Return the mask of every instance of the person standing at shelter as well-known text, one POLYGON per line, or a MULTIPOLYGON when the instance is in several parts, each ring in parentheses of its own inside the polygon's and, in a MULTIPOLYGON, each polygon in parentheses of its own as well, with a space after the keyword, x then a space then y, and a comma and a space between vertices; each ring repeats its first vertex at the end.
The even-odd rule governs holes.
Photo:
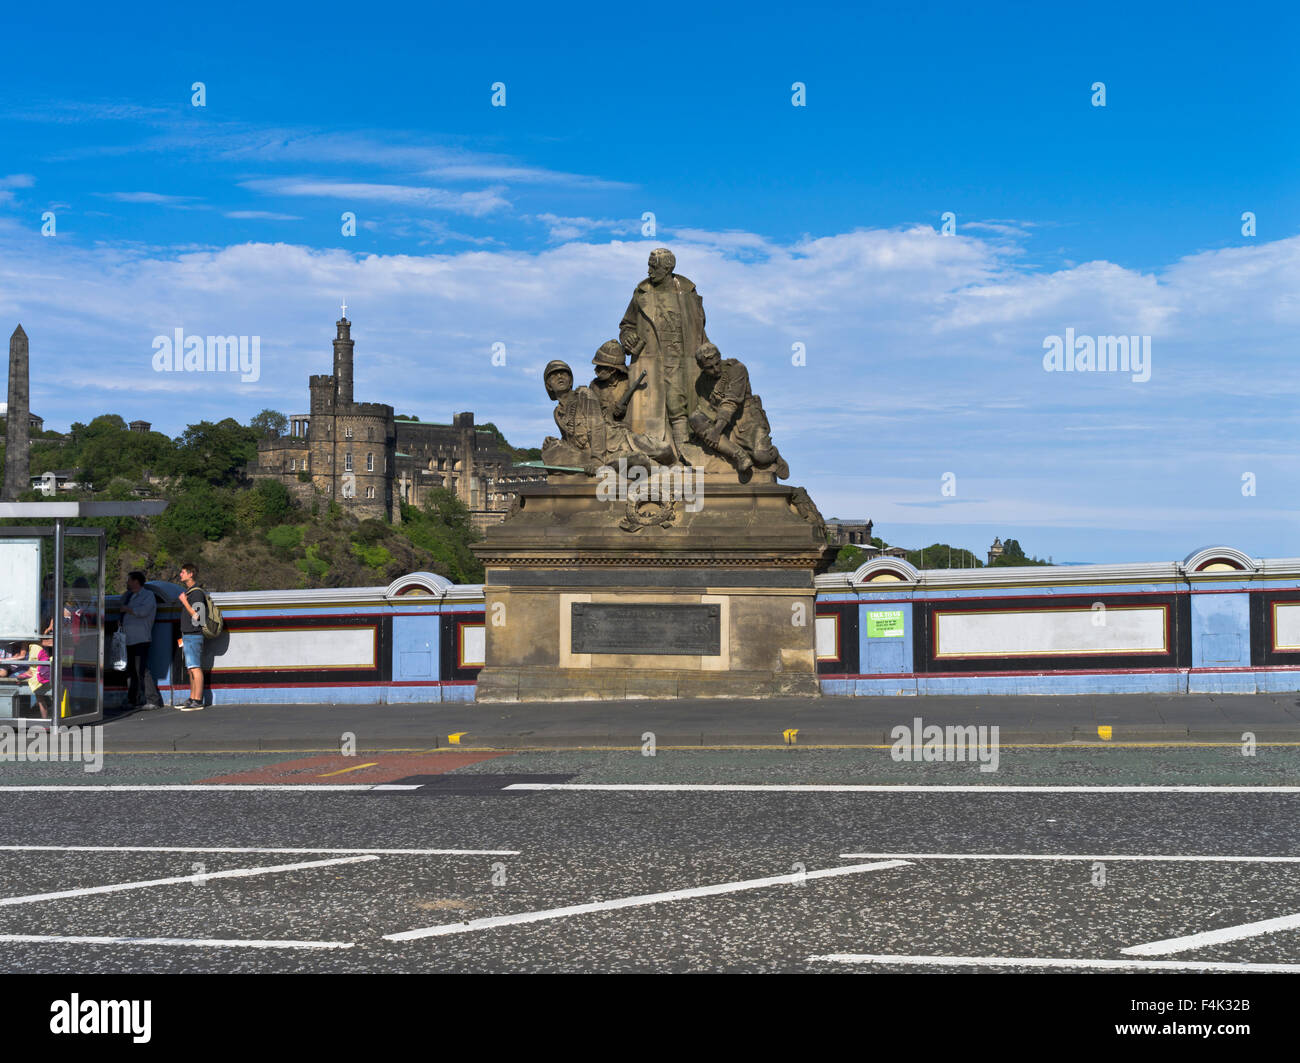
POLYGON ((204 646, 203 623, 207 616, 208 602, 207 592, 197 583, 197 571, 193 563, 186 563, 180 568, 179 578, 185 589, 178 599, 182 608, 180 620, 180 644, 189 678, 190 696, 184 705, 178 706, 179 711, 197 711, 203 708, 203 684, 202 656, 204 646))
POLYGON ((128 708, 159 708, 163 703, 148 663, 157 603, 153 592, 145 587, 145 574, 137 570, 129 573, 127 579, 128 595, 123 599, 122 614, 122 626, 127 648, 128 708))

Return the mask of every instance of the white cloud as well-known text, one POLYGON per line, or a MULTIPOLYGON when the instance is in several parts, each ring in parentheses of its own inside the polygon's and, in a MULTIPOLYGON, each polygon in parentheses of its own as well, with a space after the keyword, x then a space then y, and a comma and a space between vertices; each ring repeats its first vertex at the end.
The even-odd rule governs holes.
POLYGON ((501 189, 487 189, 468 192, 455 192, 441 188, 395 184, 304 178, 267 178, 242 181, 242 187, 268 195, 332 198, 340 200, 377 201, 417 207, 443 209, 474 216, 482 216, 506 208, 509 204, 500 194, 501 189))
MULTIPOLYGON (((0 322, 22 321, 31 337, 33 405, 54 426, 109 408, 173 431, 199 417, 249 416, 267 404, 292 412, 307 406, 306 376, 331 369, 330 341, 340 298, 346 295, 357 344, 356 395, 440 422, 465 409, 496 423, 519 445, 536 445, 553 427, 538 372, 551 357, 584 369, 599 344, 613 335, 651 247, 666 242, 705 298, 709 334, 727 355, 745 360, 796 482, 807 485, 825 514, 875 518, 879 534, 919 520, 961 526, 1151 528, 1189 548, 1215 537, 1224 521, 1278 539, 1292 533, 1283 516, 1300 490, 1290 415, 1300 397, 1300 372, 1291 353, 1300 316, 1300 238, 1189 255, 1162 269, 1142 273, 1100 261, 1043 274, 1029 272, 997 241, 940 236, 931 228, 863 230, 781 244, 754 234, 684 231, 650 241, 570 242, 535 253, 476 247, 450 254, 361 255, 276 242, 174 251, 53 244, 23 228, 0 226, 0 322), (151 339, 178 326, 190 333, 262 336, 262 378, 254 390, 235 381, 152 373, 151 339), (1068 327, 1091 334, 1152 334, 1154 373, 1147 384, 1116 374, 1045 373, 1042 338, 1068 327), (928 510, 909 503, 939 502, 940 478, 949 470, 957 475, 961 506, 928 510), (1241 473, 1258 476, 1258 497, 1240 495, 1241 473), (506 366, 491 365, 494 342, 506 343, 506 366), (805 344, 807 366, 791 365, 793 343, 805 344)), ((1094 551, 1085 556, 1126 556, 1121 544, 1094 551)), ((1300 554, 1300 539, 1267 552, 1300 554)))
POLYGON ((146 191, 132 192, 92 193, 98 197, 124 203, 137 204, 157 205, 178 208, 192 208, 195 197, 164 194, 146 191))
POLYGON ((238 220, 267 220, 290 221, 302 220, 300 216, 269 211, 253 210, 236 210, 224 212, 225 217, 238 220))

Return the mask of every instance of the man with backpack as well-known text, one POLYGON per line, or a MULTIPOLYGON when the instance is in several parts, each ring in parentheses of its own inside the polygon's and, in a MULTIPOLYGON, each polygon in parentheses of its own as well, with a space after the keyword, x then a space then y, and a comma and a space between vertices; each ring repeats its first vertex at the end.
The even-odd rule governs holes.
POLYGON ((191 562, 181 566, 179 577, 186 590, 178 598, 182 608, 180 623, 181 636, 179 640, 189 678, 190 696, 184 705, 177 706, 180 711, 197 711, 204 708, 203 695, 204 680, 202 662, 205 633, 205 627, 211 627, 209 614, 212 608, 211 600, 207 593, 197 582, 197 570, 191 562))
POLYGON ((156 600, 153 591, 145 587, 145 572, 136 570, 129 573, 127 579, 128 594, 123 598, 121 628, 124 634, 127 654, 128 708, 160 708, 162 701, 148 662, 156 613, 156 600))

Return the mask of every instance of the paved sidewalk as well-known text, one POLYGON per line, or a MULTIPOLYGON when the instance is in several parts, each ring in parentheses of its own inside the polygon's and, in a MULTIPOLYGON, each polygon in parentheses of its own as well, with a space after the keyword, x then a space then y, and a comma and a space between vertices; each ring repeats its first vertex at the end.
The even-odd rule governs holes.
POLYGON ((193 714, 165 709, 108 716, 104 741, 108 751, 338 750, 343 733, 354 733, 358 750, 446 748, 451 735, 464 733, 458 744, 468 748, 528 748, 640 746, 644 732, 653 732, 658 746, 785 745, 784 731, 797 728, 797 745, 888 745, 892 728, 920 717, 926 725, 999 725, 1002 743, 1100 742, 1098 727, 1111 726, 1111 742, 1237 742, 1249 730, 1261 741, 1300 742, 1300 694, 1269 695, 1176 695, 1046 696, 730 699, 518 704, 439 703, 390 705, 217 705, 193 714))

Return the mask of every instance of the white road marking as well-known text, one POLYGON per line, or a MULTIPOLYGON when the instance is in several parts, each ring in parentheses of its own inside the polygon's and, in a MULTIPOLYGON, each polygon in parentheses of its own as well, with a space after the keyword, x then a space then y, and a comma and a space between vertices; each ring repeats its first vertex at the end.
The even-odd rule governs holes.
POLYGON ((338 848, 221 847, 143 846, 98 846, 0 845, 0 852, 113 852, 117 853, 152 852, 249 854, 326 855, 366 854, 385 855, 453 855, 476 856, 518 856, 521 851, 507 850, 436 849, 338 848))
POLYGON ((1194 862, 1217 863, 1300 863, 1300 856, 1163 855, 1113 854, 1075 854, 915 853, 840 853, 840 859, 964 860, 971 861, 1091 861, 1132 862, 1194 862))
POLYGON ((103 945, 180 946, 224 948, 236 947, 259 948, 326 949, 353 948, 355 943, 327 941, 217 939, 153 938, 39 935, 0 935, 0 945, 10 943, 49 943, 103 945))
POLYGON ((362 790, 420 790, 423 782, 290 782, 275 784, 271 782, 176 782, 160 782, 154 785, 147 782, 93 782, 84 786, 71 785, 27 786, 0 786, 0 794, 95 794, 116 793, 129 794, 184 793, 188 791, 223 790, 245 790, 251 793, 261 790, 293 790, 299 793, 358 793, 362 790))
POLYGON ((1099 786, 1075 785, 999 785, 853 784, 748 784, 642 783, 626 784, 564 783, 516 783, 505 786, 505 790, 609 791, 644 792, 774 792, 873 793, 1134 793, 1295 794, 1300 794, 1300 786, 1127 785, 1099 786))
POLYGON ((247 877, 368 861, 379 860, 377 855, 362 855, 332 859, 263 867, 237 869, 122 883, 4 898, 0 898, 0 906, 9 906, 47 900, 95 895, 149 887, 218 879, 247 877))
POLYGON ((821 870, 662 892, 504 916, 488 917, 407 931, 383 936, 387 940, 404 941, 436 936, 463 933, 504 926, 534 922, 679 900, 719 895, 785 884, 790 884, 905 866, 907 861, 891 860, 821 870))
POLYGON ((1121 949, 1122 954, 1140 956, 1164 955, 1191 950, 1276 932, 1300 928, 1300 913, 1184 936, 1160 940, 1121 949))
POLYGON ((920 966, 1069 968, 1104 970, 1159 970, 1278 973, 1300 972, 1300 964, 1272 963, 1252 963, 1140 960, 1117 960, 1074 958, 1039 958, 854 954, 822 954, 809 957, 807 962, 920 966))

